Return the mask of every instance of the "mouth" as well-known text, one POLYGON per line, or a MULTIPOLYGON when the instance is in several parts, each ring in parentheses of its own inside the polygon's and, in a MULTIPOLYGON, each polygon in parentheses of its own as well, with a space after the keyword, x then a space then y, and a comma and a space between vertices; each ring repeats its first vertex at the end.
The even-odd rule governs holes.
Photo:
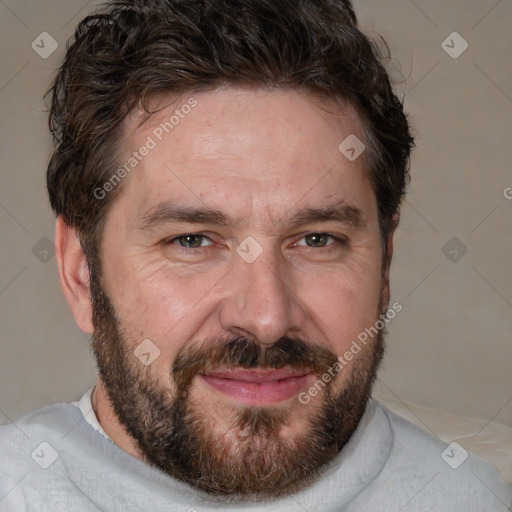
POLYGON ((209 372, 200 376, 208 385, 221 393, 245 404, 258 405, 275 404, 289 399, 297 395, 307 384, 312 374, 308 369, 298 370, 284 368, 273 370, 255 370, 241 369, 209 372))

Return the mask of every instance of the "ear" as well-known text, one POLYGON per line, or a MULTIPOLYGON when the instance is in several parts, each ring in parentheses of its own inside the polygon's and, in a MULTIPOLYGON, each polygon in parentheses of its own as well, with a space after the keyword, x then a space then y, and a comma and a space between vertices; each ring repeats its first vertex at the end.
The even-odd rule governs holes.
POLYGON ((61 215, 56 220, 55 238, 54 242, 56 259, 61 287, 69 307, 77 324, 81 330, 90 335, 94 330, 92 322, 92 306, 90 292, 89 270, 86 258, 83 252, 78 238, 74 229, 66 224, 61 215))
POLYGON ((387 249, 384 259, 383 257, 382 272, 381 305, 382 303, 383 313, 387 310, 390 300, 390 269, 393 252, 393 242, 396 227, 390 233, 387 238, 386 242, 386 249, 387 249))

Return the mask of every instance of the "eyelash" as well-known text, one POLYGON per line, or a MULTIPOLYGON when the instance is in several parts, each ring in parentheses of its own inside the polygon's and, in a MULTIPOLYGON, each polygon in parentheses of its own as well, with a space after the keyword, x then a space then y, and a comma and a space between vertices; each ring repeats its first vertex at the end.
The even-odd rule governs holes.
MULTIPOLYGON (((335 240, 335 242, 323 247, 314 247, 305 245, 301 246, 323 252, 330 252, 336 248, 331 246, 344 246, 348 245, 348 241, 346 238, 340 237, 330 233, 324 232, 310 232, 303 235, 299 240, 299 241, 311 235, 325 235, 335 240)), ((170 245, 175 244, 179 250, 188 253, 201 250, 208 249, 211 245, 205 247, 189 248, 174 243, 180 239, 189 236, 201 237, 209 241, 214 245, 215 244, 208 236, 200 232, 198 233, 188 233, 162 241, 166 245, 170 245)), ((297 242, 292 245, 295 246, 299 243, 297 242)))

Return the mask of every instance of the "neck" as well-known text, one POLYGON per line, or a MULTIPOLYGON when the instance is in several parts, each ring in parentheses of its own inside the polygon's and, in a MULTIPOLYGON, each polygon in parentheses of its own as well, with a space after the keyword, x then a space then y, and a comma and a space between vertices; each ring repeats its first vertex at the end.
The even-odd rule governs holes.
POLYGON ((134 438, 128 434, 118 418, 109 399, 102 381, 98 376, 97 382, 91 397, 92 407, 100 425, 113 442, 130 455, 138 459, 143 459, 142 454, 134 438))

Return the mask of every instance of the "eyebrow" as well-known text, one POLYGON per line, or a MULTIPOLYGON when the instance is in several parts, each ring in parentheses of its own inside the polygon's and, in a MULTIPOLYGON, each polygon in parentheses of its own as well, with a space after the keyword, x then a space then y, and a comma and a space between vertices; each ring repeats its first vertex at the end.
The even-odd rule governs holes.
MULTIPOLYGON (((142 216, 135 226, 136 230, 150 230, 174 223, 204 224, 218 226, 236 226, 242 224, 242 219, 230 217, 218 209, 178 205, 168 202, 162 202, 142 216)), ((316 208, 304 208, 295 213, 286 221, 286 225, 293 228, 308 224, 332 222, 344 224, 354 228, 362 228, 367 224, 362 210, 354 206, 347 204, 342 200, 337 203, 316 208)), ((285 216, 276 223, 284 222, 285 216)))

